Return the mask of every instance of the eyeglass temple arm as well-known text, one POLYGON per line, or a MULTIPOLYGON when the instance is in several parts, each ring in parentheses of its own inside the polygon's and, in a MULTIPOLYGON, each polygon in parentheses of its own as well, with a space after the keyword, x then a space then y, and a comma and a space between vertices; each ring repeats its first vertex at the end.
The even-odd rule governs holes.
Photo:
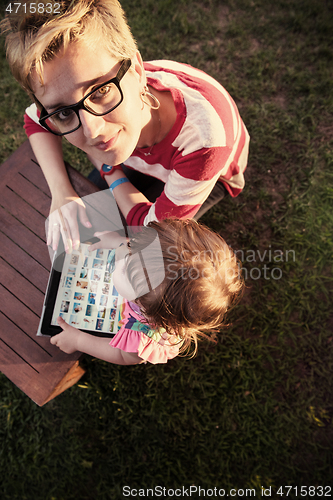
POLYGON ((131 59, 125 59, 122 64, 117 75, 118 82, 120 81, 131 65, 131 59))

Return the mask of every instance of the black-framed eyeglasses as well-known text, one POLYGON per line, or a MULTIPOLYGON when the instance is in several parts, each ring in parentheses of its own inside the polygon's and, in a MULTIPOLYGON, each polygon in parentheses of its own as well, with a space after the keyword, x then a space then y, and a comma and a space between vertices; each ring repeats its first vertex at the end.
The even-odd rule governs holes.
POLYGON ((81 122, 79 114, 79 110, 83 109, 96 116, 102 116, 111 112, 119 106, 123 100, 123 93, 120 86, 120 82, 130 67, 131 65, 131 59, 124 59, 115 77, 103 83, 83 97, 78 103, 58 109, 49 114, 43 106, 42 108, 39 123, 49 131, 58 136, 62 136, 74 132, 81 126, 81 122))

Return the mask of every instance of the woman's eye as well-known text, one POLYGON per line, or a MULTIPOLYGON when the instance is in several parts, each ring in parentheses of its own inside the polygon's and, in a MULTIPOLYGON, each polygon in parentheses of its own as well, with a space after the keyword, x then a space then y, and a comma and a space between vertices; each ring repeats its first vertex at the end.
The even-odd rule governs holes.
POLYGON ((67 110, 60 111, 60 112, 52 116, 52 119, 55 121, 59 120, 60 121, 64 121, 72 118, 75 113, 71 109, 67 109, 67 110))
POLYGON ((98 89, 91 95, 90 99, 92 100, 104 97, 110 93, 111 91, 111 86, 107 85, 98 89))
POLYGON ((103 95, 107 94, 110 90, 110 87, 109 86, 105 86, 105 87, 100 88, 98 92, 102 95, 103 95))
POLYGON ((59 115, 60 117, 64 119, 69 117, 74 112, 71 110, 65 110, 59 113, 59 115))

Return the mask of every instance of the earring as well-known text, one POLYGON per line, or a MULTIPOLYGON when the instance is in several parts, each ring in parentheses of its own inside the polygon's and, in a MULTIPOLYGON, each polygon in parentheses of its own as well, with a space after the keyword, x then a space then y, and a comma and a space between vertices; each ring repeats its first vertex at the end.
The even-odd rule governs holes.
POLYGON ((146 85, 143 92, 140 95, 142 102, 150 107, 154 110, 156 110, 160 108, 160 103, 158 99, 153 94, 149 92, 147 85, 146 85), (152 100, 154 104, 150 104, 152 103, 146 101, 145 98, 148 97, 152 100))

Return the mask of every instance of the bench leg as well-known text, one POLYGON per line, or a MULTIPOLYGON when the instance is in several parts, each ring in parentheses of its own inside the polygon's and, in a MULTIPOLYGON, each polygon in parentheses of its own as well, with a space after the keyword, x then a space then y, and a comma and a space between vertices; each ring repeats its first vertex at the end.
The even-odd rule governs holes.
POLYGON ((78 360, 58 384, 45 401, 39 406, 42 406, 78 382, 79 380, 86 371, 79 365, 79 361, 78 360))

